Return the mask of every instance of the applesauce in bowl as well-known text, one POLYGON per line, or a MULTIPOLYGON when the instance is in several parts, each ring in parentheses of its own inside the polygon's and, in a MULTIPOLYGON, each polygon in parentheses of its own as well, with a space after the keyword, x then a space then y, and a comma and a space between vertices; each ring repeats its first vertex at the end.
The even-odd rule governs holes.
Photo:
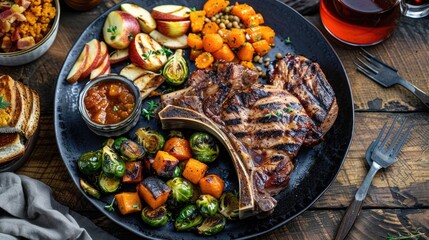
POLYGON ((89 128, 98 135, 107 137, 118 136, 127 132, 136 125, 139 120, 141 113, 141 99, 140 92, 131 80, 119 75, 113 74, 109 74, 100 77, 92 81, 88 82, 81 92, 79 98, 79 110, 82 117, 89 128))

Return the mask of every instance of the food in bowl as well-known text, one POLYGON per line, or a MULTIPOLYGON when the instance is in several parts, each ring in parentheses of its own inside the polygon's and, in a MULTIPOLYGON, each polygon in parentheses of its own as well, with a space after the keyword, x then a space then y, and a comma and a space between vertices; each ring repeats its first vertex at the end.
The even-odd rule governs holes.
POLYGON ((11 3, 2 6, 2 11, 0 14, 0 19, 2 23, 2 26, 0 34, 1 38, 1 45, 0 52, 10 52, 28 49, 40 42, 47 34, 51 28, 53 24, 52 24, 57 12, 56 8, 51 0, 23 0, 16 3, 11 3))

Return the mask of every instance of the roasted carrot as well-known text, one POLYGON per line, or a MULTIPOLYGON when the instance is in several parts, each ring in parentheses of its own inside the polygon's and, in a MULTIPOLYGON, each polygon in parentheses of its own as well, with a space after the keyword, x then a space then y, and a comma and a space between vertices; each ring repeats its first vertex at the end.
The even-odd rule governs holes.
POLYGON ((192 61, 196 61, 196 59, 199 55, 203 53, 203 50, 201 50, 191 49, 190 52, 190 60, 192 61))
POLYGON ((210 67, 214 61, 214 58, 211 53, 207 52, 203 52, 196 58, 195 63, 196 67, 200 69, 205 69, 210 67))
POLYGON ((119 211, 124 215, 132 213, 141 211, 142 209, 140 198, 137 192, 122 192, 115 195, 115 200, 116 200, 119 211))
POLYGON ((254 64, 250 61, 241 61, 241 63, 240 64, 246 67, 251 69, 255 68, 254 64))
POLYGON ((218 34, 222 37, 224 43, 228 42, 227 41, 227 37, 229 34, 230 30, 229 30, 225 28, 222 28, 218 30, 218 34))
POLYGON ((187 162, 182 173, 183 177, 195 184, 199 184, 198 183, 202 177, 203 178, 208 169, 207 165, 195 159, 191 158, 190 158, 187 162))
POLYGON ((205 21, 206 12, 203 10, 199 10, 201 11, 193 11, 190 13, 191 29, 193 33, 201 32, 203 28, 205 21))
POLYGON ((164 204, 167 200, 170 192, 171 192, 171 189, 161 180, 155 177, 146 177, 137 187, 137 191, 140 197, 153 209, 157 208, 164 204))
POLYGON ((218 33, 219 28, 220 29, 216 22, 207 22, 209 23, 205 23, 203 28, 202 31, 202 35, 205 36, 207 34, 214 33, 218 33))
POLYGON ((240 60, 245 61, 251 62, 253 60, 253 56, 255 51, 251 43, 247 42, 245 42, 238 51, 237 54, 237 56, 240 60))
POLYGON ((256 13, 254 9, 249 5, 245 3, 239 5, 237 1, 236 4, 232 7, 231 11, 232 15, 234 15, 238 17, 244 22, 249 18, 254 15, 256 15, 256 13))
POLYGON ((228 6, 230 2, 225 0, 208 0, 204 5, 204 7, 203 8, 206 13, 207 17, 212 17, 223 10, 224 9, 228 6))
POLYGON ((241 46, 245 43, 246 39, 244 32, 242 29, 233 28, 229 33, 227 36, 227 41, 228 45, 232 48, 237 48, 241 46))
POLYGON ((179 163, 179 161, 176 157, 172 155, 167 152, 159 150, 157 153, 152 164, 152 167, 155 171, 158 176, 165 177, 172 177, 176 168, 179 163))
POLYGON ((271 48, 267 41, 265 40, 262 40, 252 43, 252 45, 256 52, 259 56, 263 56, 267 54, 271 49, 271 48))
POLYGON ((203 47, 203 43, 202 38, 198 35, 193 33, 189 33, 187 39, 188 46, 192 49, 197 50, 201 50, 203 47))
POLYGON ((175 157, 180 161, 187 160, 192 157, 192 153, 189 142, 188 140, 183 138, 177 137, 172 137, 167 140, 164 145, 163 150, 171 155, 175 157))
POLYGON ((253 15, 244 20, 243 21, 244 26, 249 28, 250 27, 255 27, 260 25, 259 22, 259 18, 256 14, 254 15, 253 15))
POLYGON ((258 13, 257 12, 256 16, 258 20, 259 25, 265 24, 263 23, 265 22, 263 17, 262 14, 258 13))
POLYGON ((207 194, 211 195, 216 198, 220 198, 222 194, 224 187, 224 182, 218 175, 214 174, 210 174, 200 179, 199 183, 198 183, 200 188, 201 194, 207 194))
POLYGON ((125 173, 122 179, 122 182, 125 183, 138 183, 142 181, 142 174, 143 170, 142 163, 141 161, 135 161, 131 162, 129 161, 125 161, 125 165, 126 169, 125 173))
POLYGON ((235 57, 234 53, 227 44, 223 44, 223 46, 217 51, 213 53, 214 58, 218 60, 224 60, 228 62, 231 62, 235 57))
POLYGON ((211 53, 216 51, 220 49, 222 47, 223 41, 222 37, 219 34, 215 33, 210 33, 212 34, 207 34, 204 36, 203 37, 203 46, 204 50, 211 53))
POLYGON ((262 39, 266 40, 270 45, 271 47, 274 43, 275 33, 273 29, 267 26, 260 26, 262 34, 262 39))

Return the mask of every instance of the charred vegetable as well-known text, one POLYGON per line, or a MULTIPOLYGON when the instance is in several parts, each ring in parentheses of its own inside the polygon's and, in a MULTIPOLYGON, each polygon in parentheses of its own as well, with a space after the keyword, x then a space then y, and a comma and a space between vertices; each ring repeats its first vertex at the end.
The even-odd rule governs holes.
POLYGON ((99 186, 102 191, 106 193, 112 193, 118 190, 119 187, 121 182, 119 178, 112 177, 108 177, 104 172, 101 172, 99 179, 99 186))
POLYGON ((205 217, 212 216, 216 214, 218 210, 219 206, 217 199, 212 196, 207 194, 202 194, 204 195, 200 195, 196 202, 196 205, 201 214, 205 217))
POLYGON ((215 139, 210 135, 208 133, 200 132, 194 132, 190 138, 190 145, 193 155, 194 158, 202 162, 206 162, 207 163, 212 162, 218 157, 219 153, 219 148, 217 144, 215 139))
POLYGON ((139 160, 143 158, 145 154, 145 152, 142 146, 131 140, 127 139, 121 142, 119 148, 119 153, 120 151, 122 157, 126 159, 124 160, 132 161, 139 160))
POLYGON ((170 84, 170 85, 177 86, 183 84, 186 79, 188 75, 189 70, 185 59, 182 55, 183 51, 182 49, 177 49, 174 54, 170 56, 164 66, 162 71, 162 75, 166 78, 166 82, 170 84))
POLYGON ((105 174, 107 177, 111 177, 122 178, 125 173, 126 167, 125 169, 125 164, 114 151, 111 147, 110 147, 106 145, 103 147, 102 162, 102 169, 105 174))
POLYGON ((79 169, 83 174, 91 174, 95 173, 101 168, 102 162, 102 153, 99 151, 95 151, 91 152, 88 152, 81 155, 77 161, 79 169))
POLYGON ((201 214, 199 214, 197 207, 194 205, 188 205, 181 210, 178 215, 175 222, 175 226, 176 230, 181 231, 188 230, 193 228, 199 225, 203 222, 203 218, 201 214))
POLYGON ((167 140, 164 145, 163 150, 167 152, 175 157, 181 161, 183 160, 187 160, 192 157, 192 152, 189 143, 189 141, 184 138, 182 133, 178 131, 172 131, 169 135, 167 140))
POLYGON ((171 190, 163 181, 158 178, 154 177, 147 177, 137 186, 137 190, 140 196, 152 209, 156 209, 162 205, 167 201, 169 194, 171 190))
POLYGON ((201 225, 197 228, 199 234, 206 235, 213 235, 223 230, 226 224, 226 220, 224 216, 218 213, 215 214, 215 215, 205 218, 201 225))
POLYGON ((158 132, 157 131, 146 128, 141 128, 137 130, 135 134, 137 135, 137 142, 141 145, 142 145, 145 151, 149 154, 153 156, 154 155, 160 150, 163 148, 165 142, 165 138, 158 132))
POLYGON ((179 164, 179 160, 175 157, 164 151, 159 150, 161 151, 158 151, 153 161, 152 166, 158 176, 170 178, 174 176, 175 171, 179 164))
POLYGON ((112 147, 115 151, 119 152, 120 151, 120 147, 122 142, 128 140, 126 137, 120 137, 113 141, 113 144, 109 147, 112 147))
POLYGON ((194 194, 194 188, 192 184, 187 180, 183 178, 179 177, 174 177, 176 178, 171 179, 166 183, 168 187, 172 190, 171 198, 175 204, 181 204, 189 202, 192 198, 194 194))
POLYGON ((142 207, 141 203, 140 198, 137 192, 123 192, 116 194, 115 197, 119 211, 124 215, 142 211, 142 207))
POLYGON ((142 162, 140 161, 134 161, 132 162, 127 162, 125 163, 126 171, 122 179, 122 182, 125 183, 140 183, 142 180, 142 175, 143 169, 142 162))
POLYGON ((238 198, 235 193, 229 192, 224 192, 221 196, 219 202, 219 211, 222 215, 231 220, 234 219, 238 219, 239 215, 239 203, 238 198))
POLYGON ((85 192, 91 196, 97 199, 99 199, 101 197, 101 193, 95 188, 85 181, 86 180, 80 179, 80 185, 84 191, 85 192))
POLYGON ((150 226, 155 227, 159 227, 163 226, 167 223, 169 216, 168 218, 168 213, 167 208, 163 205, 155 209, 153 209, 148 206, 143 209, 141 215, 141 217, 143 221, 144 222, 150 226))

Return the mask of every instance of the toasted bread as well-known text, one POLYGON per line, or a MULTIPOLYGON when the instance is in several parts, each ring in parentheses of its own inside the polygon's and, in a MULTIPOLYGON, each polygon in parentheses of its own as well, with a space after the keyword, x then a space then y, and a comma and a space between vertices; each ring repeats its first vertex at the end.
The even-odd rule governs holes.
POLYGON ((17 158, 23 155, 25 151, 25 146, 23 142, 23 140, 20 134, 18 133, 4 133, 0 134, 0 164, 8 162, 17 158))
POLYGON ((9 106, 4 109, 0 108, 0 128, 3 127, 8 126, 10 122, 12 122, 13 117, 15 113, 16 105, 16 91, 17 93, 16 83, 12 78, 6 75, 2 75, 4 76, 0 76, 0 94, 3 98, 3 102, 8 102, 9 106))
POLYGON ((24 132, 24 134, 28 140, 34 134, 38 126, 38 124, 40 116, 40 101, 39 96, 37 92, 33 90, 31 90, 32 104, 31 108, 30 117, 28 121, 27 126, 24 132))
POLYGON ((15 111, 10 122, 7 125, 0 128, 0 133, 12 133, 16 132, 21 133, 25 130, 26 126, 29 116, 29 103, 27 95, 26 86, 20 82, 16 81, 15 83, 17 91, 16 92, 16 98, 15 102, 16 106, 15 111))

